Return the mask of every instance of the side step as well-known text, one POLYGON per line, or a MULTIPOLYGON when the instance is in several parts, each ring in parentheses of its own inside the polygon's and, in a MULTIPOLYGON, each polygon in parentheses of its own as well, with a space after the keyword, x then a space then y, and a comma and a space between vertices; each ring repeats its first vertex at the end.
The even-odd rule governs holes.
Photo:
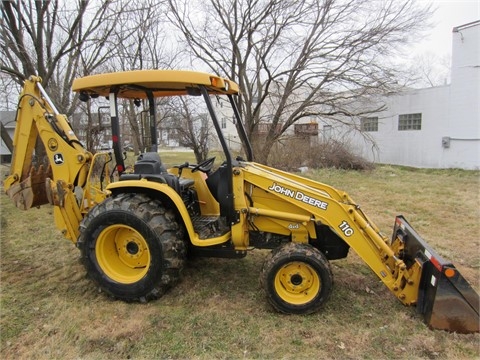
POLYGON ((200 239, 209 239, 214 237, 218 237, 227 233, 230 229, 226 225, 224 218, 217 216, 195 216, 191 218, 195 232, 198 233, 200 239))
MULTIPOLYGON (((193 216, 192 221, 195 231, 199 236, 200 240, 207 240, 211 238, 222 236, 230 231, 230 229, 226 224, 225 217, 213 216, 193 216)), ((211 257, 237 259, 245 257, 247 253, 246 251, 240 251, 235 249, 231 242, 228 242, 223 244, 203 247, 192 245, 189 250, 190 255, 200 257, 211 257)))
POLYGON ((421 277, 418 291, 417 312, 424 316, 424 320, 430 328, 465 333, 479 332, 480 322, 479 314, 480 302, 480 297, 455 267, 452 263, 445 260, 422 239, 402 216, 397 216, 393 234, 393 240, 401 240, 404 244, 404 253, 400 256, 408 268, 416 261, 421 267, 421 277))

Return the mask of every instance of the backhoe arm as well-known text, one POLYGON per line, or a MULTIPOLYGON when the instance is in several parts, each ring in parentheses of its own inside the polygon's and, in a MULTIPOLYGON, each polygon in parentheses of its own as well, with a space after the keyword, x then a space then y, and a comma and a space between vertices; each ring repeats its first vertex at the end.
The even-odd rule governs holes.
POLYGON ((74 193, 76 187, 84 188, 87 178, 88 170, 92 155, 82 145, 74 133, 65 116, 59 113, 43 89, 40 78, 32 76, 25 83, 19 99, 16 117, 16 127, 13 142, 14 149, 10 173, 4 183, 4 188, 7 194, 14 202, 17 207, 24 210, 49 203, 56 206, 55 211, 56 224, 69 240, 76 241, 78 234, 78 225, 81 218, 80 207, 74 193))

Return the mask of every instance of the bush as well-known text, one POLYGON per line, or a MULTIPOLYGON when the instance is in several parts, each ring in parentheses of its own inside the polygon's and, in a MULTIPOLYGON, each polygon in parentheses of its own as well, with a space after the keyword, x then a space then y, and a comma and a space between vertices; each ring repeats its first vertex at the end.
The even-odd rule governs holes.
POLYGON ((296 139, 289 139, 277 145, 272 149, 269 158, 269 163, 274 167, 290 171, 298 171, 300 167, 319 168, 331 168, 355 170, 370 170, 375 167, 372 163, 353 152, 347 144, 334 140, 313 145, 306 144, 306 140, 296 139))

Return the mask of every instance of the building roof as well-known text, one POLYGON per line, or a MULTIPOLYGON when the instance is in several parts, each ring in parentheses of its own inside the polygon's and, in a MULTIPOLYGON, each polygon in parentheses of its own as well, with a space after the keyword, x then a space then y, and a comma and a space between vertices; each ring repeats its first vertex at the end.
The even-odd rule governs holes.
POLYGON ((16 111, 0 111, 0 121, 5 127, 6 128, 15 128, 15 123, 16 111))
POLYGON ((452 32, 458 32, 463 29, 471 27, 478 26, 480 25, 480 20, 479 20, 465 24, 457 26, 453 28, 452 32))

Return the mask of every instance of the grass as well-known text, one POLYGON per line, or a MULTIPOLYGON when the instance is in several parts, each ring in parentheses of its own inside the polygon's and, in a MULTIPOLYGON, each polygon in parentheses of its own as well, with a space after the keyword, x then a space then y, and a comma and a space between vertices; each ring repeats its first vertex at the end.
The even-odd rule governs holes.
MULTIPOLYGON (((112 300, 98 291, 85 276, 85 272, 78 261, 79 251, 54 228, 52 208, 44 207, 23 212, 15 208, 4 194, 0 194, 1 216, 1 234, 0 355, 2 359, 155 359, 160 358, 187 359, 309 359, 313 358, 338 359, 472 359, 480 357, 480 334, 463 335, 429 330, 412 308, 407 308, 397 301, 360 259, 352 252, 347 259, 332 262, 335 284, 331 298, 320 312, 307 316, 289 316, 276 313, 267 303, 258 281, 261 266, 268 252, 255 250, 242 260, 199 259, 188 264, 182 282, 159 300, 148 304, 126 303, 112 300)), ((314 170, 305 175, 347 191, 386 234, 393 226, 394 216, 401 212, 424 238, 445 257, 452 260, 466 278, 478 291, 480 276, 480 223, 479 172, 452 170, 420 170, 398 167, 382 166, 370 172, 355 172, 335 170, 314 170)), ((161 158, 167 163, 185 161, 166 154, 161 158)))

